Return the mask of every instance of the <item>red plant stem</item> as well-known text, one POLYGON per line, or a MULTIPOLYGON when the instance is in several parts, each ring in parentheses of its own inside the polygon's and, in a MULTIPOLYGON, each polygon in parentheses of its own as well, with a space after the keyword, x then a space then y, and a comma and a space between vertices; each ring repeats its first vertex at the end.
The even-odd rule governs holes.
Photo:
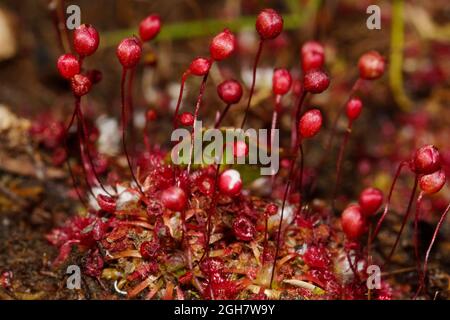
POLYGON ((263 46, 264 41, 262 38, 259 43, 259 45, 257 53, 255 59, 253 68, 252 83, 250 90, 248 101, 245 111, 243 120, 241 124, 241 129, 243 129, 247 119, 249 110, 251 103, 252 98, 254 91, 256 79, 256 73, 257 67, 261 54, 263 46))
POLYGON ((408 204, 407 210, 404 216, 401 227, 397 235, 396 240, 391 250, 391 251, 386 260, 385 265, 387 265, 390 261, 392 257, 399 242, 402 233, 407 221, 410 214, 412 205, 417 188, 418 184, 418 178, 416 174, 413 190, 412 188, 412 190, 408 204))
MULTIPOLYGON (((345 101, 340 107, 337 115, 333 123, 329 139, 324 150, 323 155, 315 171, 318 172, 324 167, 325 162, 328 158, 331 148, 336 132, 338 121, 344 112, 346 107, 347 102, 353 97, 354 93, 358 90, 360 86, 364 79, 358 78, 353 85, 350 91, 349 95, 345 101)), ((311 192, 315 191, 317 184, 317 174, 316 177, 311 187, 311 192)))
POLYGON ((219 128, 219 127, 225 116, 229 110, 231 106, 231 104, 227 104, 223 111, 220 114, 215 123, 214 127, 215 129, 219 128))
POLYGON ((299 144, 300 156, 300 168, 298 185, 299 191, 300 192, 299 203, 297 211, 297 215, 301 214, 302 210, 303 194, 302 190, 303 184, 304 163, 304 154, 302 141, 301 139, 299 144))
POLYGON ((112 196, 106 189, 102 182, 101 181, 98 174, 91 154, 89 148, 89 136, 84 116, 83 115, 80 104, 77 108, 78 110, 78 121, 80 121, 82 125, 83 131, 85 149, 87 158, 89 162, 90 166, 95 178, 102 189, 108 196, 112 196))
POLYGON ((301 92, 297 99, 295 112, 292 123, 293 123, 291 130, 291 149, 294 150, 298 140, 298 128, 301 115, 303 107, 303 105, 307 95, 307 92, 302 88, 301 92))
POLYGON ((200 89, 195 108, 194 115, 194 120, 192 133, 191 137, 191 141, 189 157, 189 162, 187 168, 187 174, 189 175, 191 167, 193 154, 194 142, 196 131, 197 118, 198 118, 200 106, 202 101, 203 95, 204 94, 209 73, 207 73, 203 78, 200 89))
POLYGON ((340 181, 342 163, 344 155, 345 148, 348 143, 352 128, 352 122, 353 121, 349 120, 348 126, 342 143, 341 144, 337 161, 336 166, 336 178, 332 199, 332 208, 336 207, 335 206, 335 202, 339 185, 340 181))
POLYGON ((422 201, 424 195, 423 191, 421 191, 416 201, 415 215, 414 222, 414 247, 415 255, 417 266, 417 271, 420 278, 421 269, 421 265, 419 249, 419 235, 418 224, 420 212, 420 209, 422 201))
POLYGON ((431 240, 427 250, 425 256, 423 267, 423 270, 420 282, 420 285, 418 289, 414 298, 416 298, 421 291, 425 285, 425 278, 427 273, 428 267, 428 262, 431 251, 431 250, 438 235, 440 229, 444 223, 447 215, 450 210, 450 202, 449 204, 442 215, 441 216, 439 221, 435 229, 431 240))
MULTIPOLYGON (((274 278, 277 259, 280 247, 281 233, 282 226, 284 214, 284 210, 287 198, 291 184, 292 180, 292 177, 296 160, 297 156, 297 152, 295 152, 294 157, 291 162, 289 171, 288 180, 285 190, 282 204, 280 217, 280 221, 278 226, 277 241, 276 249, 274 259, 271 275, 270 285, 270 289, 272 289, 273 280, 274 278)), ((298 147, 297 145, 296 150, 298 147)))
POLYGON ((51 11, 52 20, 57 33, 58 42, 60 49, 64 52, 69 52, 69 47, 68 49, 70 43, 69 38, 67 31, 65 22, 64 5, 64 1, 60 0, 50 0, 48 5, 51 11))
POLYGON ((266 212, 265 217, 265 222, 264 239, 263 250, 262 261, 263 265, 265 263, 265 259, 268 249, 268 216, 266 212))
POLYGON ((89 180, 89 175, 87 171, 86 165, 85 152, 85 147, 83 141, 82 131, 82 127, 80 119, 77 119, 77 129, 79 145, 82 164, 81 165, 84 174, 84 178, 86 185, 87 183, 88 190, 91 195, 94 199, 96 199, 95 195, 93 192, 91 184, 89 180))
POLYGON ((80 192, 78 188, 78 183, 70 163, 70 150, 68 146, 68 136, 70 129, 72 126, 75 120, 76 114, 76 108, 75 108, 68 126, 66 128, 65 132, 64 143, 67 155, 66 156, 66 162, 70 176, 71 176, 72 183, 76 193, 80 201, 87 211, 88 207, 88 206, 80 192))
POLYGON ((380 230, 382 224, 388 212, 394 188, 403 167, 408 164, 406 161, 402 161, 399 165, 390 188, 387 200, 385 206, 384 211, 382 215, 378 221, 375 229, 371 238, 371 243, 374 241, 380 230))
POLYGON ((175 130, 178 126, 178 117, 179 109, 181 104, 184 88, 184 87, 186 80, 190 73, 191 72, 187 71, 183 73, 181 81, 180 90, 180 91, 176 107, 174 114, 173 121, 173 127, 175 130))
POLYGON ((350 268, 352 271, 358 283, 360 280, 360 278, 357 269, 357 262, 355 258, 356 266, 353 263, 350 254, 349 250, 348 252, 347 250, 346 255, 350 268))
POLYGON ((127 160, 127 162, 132 178, 136 184, 140 193, 145 197, 145 195, 133 171, 131 161, 127 150, 126 141, 126 129, 127 125, 126 120, 126 113, 125 90, 125 83, 127 70, 123 69, 121 80, 121 102, 122 106, 121 113, 122 126, 121 124, 122 136, 122 142, 123 150, 127 160))
MULTIPOLYGON (((127 94, 127 107, 128 111, 125 115, 127 119, 125 121, 126 124, 130 126, 130 139, 132 147, 134 146, 135 136, 134 115, 133 93, 133 85, 134 77, 136 72, 136 68, 134 68, 130 70, 130 71, 128 79, 127 94)), ((132 149, 132 154, 133 152, 133 147, 132 149)))
MULTIPOLYGON (((271 149, 275 134, 275 130, 277 126, 278 117, 278 113, 277 110, 274 110, 272 116, 271 128, 270 133, 270 139, 269 143, 270 149, 271 149)), ((272 153, 272 150, 271 151, 272 153)))
POLYGON ((202 261, 205 256, 209 258, 209 245, 212 227, 212 216, 214 213, 216 208, 218 195, 216 191, 217 191, 218 180, 219 178, 220 169, 223 153, 225 149, 225 145, 223 145, 222 153, 218 159, 218 162, 216 166, 214 181, 213 194, 213 196, 210 208, 208 213, 206 229, 206 234, 205 249, 203 254, 199 261, 202 261))
MULTIPOLYGON (((272 149, 272 143, 274 139, 275 131, 277 124, 278 114, 277 109, 278 111, 278 107, 276 106, 273 112, 272 119, 270 134, 269 148, 271 153, 275 151, 273 150, 272 149)), ((276 177, 276 173, 271 176, 271 183, 272 189, 274 186, 276 177)), ((281 97, 282 96, 277 95, 276 101, 277 100, 276 104, 278 105, 280 103, 279 101, 281 97)))
POLYGON ((337 115, 333 123, 329 140, 325 149, 325 155, 329 153, 334 138, 336 134, 337 125, 340 118, 344 112, 347 102, 352 98, 354 94, 359 88, 363 80, 360 78, 358 78, 353 85, 351 89, 350 93, 348 97, 345 101, 340 107, 337 115))

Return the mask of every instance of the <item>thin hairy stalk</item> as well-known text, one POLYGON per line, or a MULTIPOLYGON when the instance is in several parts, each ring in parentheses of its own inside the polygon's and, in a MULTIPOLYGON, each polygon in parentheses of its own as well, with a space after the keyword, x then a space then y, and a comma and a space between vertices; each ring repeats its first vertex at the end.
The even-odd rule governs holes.
POLYGON ((194 115, 194 120, 192 133, 191 138, 190 150, 189 155, 189 162, 187 168, 187 174, 189 175, 191 167, 192 161, 193 150, 194 146, 194 142, 197 126, 197 121, 199 113, 199 111, 202 100, 206 87, 206 85, 209 73, 207 73, 203 78, 200 89, 195 108, 194 115))
POLYGON ((294 150, 296 145, 297 145, 298 139, 298 128, 304 102, 306 99, 307 93, 302 87, 302 90, 300 94, 297 99, 295 113, 292 122, 293 124, 291 130, 291 149, 294 150))
POLYGON ((251 103, 252 98, 254 91, 256 79, 256 73, 257 67, 261 54, 263 46, 264 41, 260 39, 258 50, 255 59, 253 69, 252 80, 252 84, 250 90, 249 96, 242 123, 240 128, 243 129, 245 125, 248 115, 249 110, 251 103))
POLYGON ((349 100, 353 97, 354 93, 358 90, 363 80, 360 78, 358 78, 353 85, 351 89, 350 93, 348 97, 345 101, 339 108, 338 113, 333 123, 330 135, 330 137, 327 143, 324 154, 326 154, 329 152, 336 134, 337 125, 340 118, 344 112, 347 104, 349 100))
POLYGON ((107 195, 112 196, 107 190, 101 181, 96 169, 95 166, 92 156, 89 149, 89 140, 88 138, 89 136, 84 116, 83 115, 80 104, 77 108, 78 110, 78 121, 80 121, 82 125, 83 131, 85 149, 87 158, 95 178, 102 189, 107 195))
POLYGON ((384 210, 382 215, 378 221, 375 229, 372 236, 371 241, 372 242, 373 242, 378 234, 379 230, 380 232, 381 225, 386 217, 390 206, 391 199, 395 185, 398 179, 401 172, 402 168, 408 164, 406 161, 404 161, 400 163, 398 167, 389 191, 388 197, 386 202, 384 210))
POLYGON ((131 148, 131 152, 133 155, 135 137, 134 113, 133 94, 133 86, 136 69, 134 68, 130 70, 128 79, 127 90, 127 110, 128 108, 126 115, 127 119, 125 121, 126 124, 130 126, 130 136, 131 148))
POLYGON ((299 203, 297 211, 297 215, 301 214, 302 210, 303 196, 303 192, 302 188, 303 184, 304 162, 304 153, 302 141, 301 140, 299 144, 300 156, 300 165, 299 172, 298 189, 300 193, 300 196, 299 203))
POLYGON ((89 175, 87 171, 86 164, 86 160, 85 147, 83 141, 82 131, 82 127, 81 122, 79 118, 77 118, 77 129, 79 145, 82 164, 81 165, 83 171, 85 183, 87 184, 88 190, 91 195, 95 200, 97 198, 96 197, 93 191, 92 186, 89 180, 89 175))
POLYGON ((68 146, 68 137, 70 129, 72 126, 75 120, 77 112, 76 107, 67 126, 65 132, 64 143, 66 151, 66 162, 70 176, 71 176, 72 183, 78 198, 87 211, 88 207, 88 206, 80 192, 78 188, 78 182, 76 178, 70 163, 70 150, 68 146))
POLYGON ((214 128, 216 129, 220 127, 221 123, 229 110, 231 106, 231 104, 227 104, 223 111, 220 114, 215 123, 214 128))
MULTIPOLYGON (((275 151, 273 150, 272 149, 272 144, 274 139, 275 131, 277 124, 278 114, 277 109, 278 111, 278 107, 275 107, 275 109, 273 112, 271 125, 270 136, 269 147, 270 145, 270 151, 271 153, 275 151)), ((271 179, 271 184, 272 188, 274 187, 276 176, 276 174, 272 174, 271 179)), ((277 100, 279 100, 280 96, 277 96, 277 100)), ((277 104, 279 103, 278 101, 277 104)))
POLYGON ((414 297, 415 299, 424 287, 425 285, 425 278, 427 273, 428 267, 428 262, 431 251, 431 250, 438 235, 439 231, 444 223, 447 215, 450 210, 450 204, 449 204, 442 215, 441 216, 439 221, 435 229, 431 240, 427 250, 425 256, 422 275, 420 281, 420 285, 414 297))
POLYGON ((126 129, 127 125, 126 120, 126 112, 125 89, 125 84, 127 72, 125 68, 122 73, 121 82, 121 102, 122 106, 121 113, 122 126, 121 124, 122 136, 122 145, 124 153, 126 157, 128 166, 133 180, 136 184, 140 192, 144 197, 145 195, 133 171, 133 170, 130 158, 127 150, 126 139, 126 129))
POLYGON ((276 249, 271 274, 270 285, 270 289, 272 289, 273 281, 275 273, 276 264, 279 251, 281 236, 282 225, 284 216, 284 210, 286 203, 287 198, 290 188, 292 180, 292 177, 294 169, 297 156, 297 152, 295 152, 294 158, 291 163, 288 176, 288 180, 284 193, 280 217, 280 221, 278 226, 277 241, 276 249))
POLYGON ((406 212, 403 219, 401 227, 397 235, 396 240, 386 260, 385 265, 387 265, 390 261, 393 255, 398 244, 403 231, 410 214, 412 205, 417 188, 418 184, 418 178, 416 175, 415 179, 414 186, 411 193, 406 212))
POLYGON ((314 192, 317 186, 317 178, 320 174, 321 169, 325 167, 325 161, 327 160, 330 153, 334 138, 336 134, 337 125, 340 118, 344 112, 347 104, 349 100, 353 97, 354 93, 358 90, 360 86, 364 79, 358 78, 353 85, 350 91, 349 95, 345 101, 339 108, 338 113, 335 119, 334 119, 329 138, 324 150, 323 155, 315 171, 318 173, 312 184, 311 189, 311 193, 314 192))
POLYGON ((421 265, 419 247, 419 235, 418 224, 420 213, 420 209, 422 201, 424 195, 423 191, 421 191, 416 201, 415 215, 414 220, 414 232, 413 236, 414 244, 414 249, 417 266, 417 271, 420 277, 421 269, 421 265))
POLYGON ((179 110, 181 103, 183 95, 184 90, 184 86, 187 78, 190 73, 190 72, 187 71, 183 73, 181 81, 180 90, 178 99, 174 114, 173 121, 173 127, 175 130, 178 126, 178 116, 179 110))
POLYGON ((339 185, 340 181, 342 164, 344 155, 345 148, 348 143, 351 132, 352 122, 350 121, 342 143, 340 147, 339 153, 336 165, 336 179, 332 197, 332 207, 334 210, 335 206, 335 203, 339 185))

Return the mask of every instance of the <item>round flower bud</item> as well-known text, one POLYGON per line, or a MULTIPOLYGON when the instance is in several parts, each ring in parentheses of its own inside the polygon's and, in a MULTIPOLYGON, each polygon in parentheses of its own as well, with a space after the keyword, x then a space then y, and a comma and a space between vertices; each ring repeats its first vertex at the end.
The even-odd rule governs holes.
POLYGON ((161 27, 161 21, 159 15, 153 14, 147 17, 140 22, 139 27, 139 34, 142 41, 149 41, 156 37, 160 31, 161 27))
POLYGON ((278 14, 275 10, 271 9, 263 9, 259 14, 256 20, 256 29, 262 40, 273 39, 277 37, 282 31, 283 27, 283 20, 280 14, 278 14))
POLYGON ((91 25, 87 24, 83 24, 75 29, 73 36, 73 42, 75 51, 81 56, 89 56, 93 54, 97 49, 99 45, 99 35, 96 29, 91 25))
POLYGON ((58 58, 57 63, 57 67, 58 71, 63 78, 68 79, 69 79, 76 75, 80 73, 80 64, 78 60, 74 55, 70 54, 63 54, 58 58))
POLYGON ((128 69, 134 68, 138 63, 141 57, 142 49, 140 41, 135 37, 130 37, 122 40, 118 46, 116 52, 116 54, 123 68, 128 69))

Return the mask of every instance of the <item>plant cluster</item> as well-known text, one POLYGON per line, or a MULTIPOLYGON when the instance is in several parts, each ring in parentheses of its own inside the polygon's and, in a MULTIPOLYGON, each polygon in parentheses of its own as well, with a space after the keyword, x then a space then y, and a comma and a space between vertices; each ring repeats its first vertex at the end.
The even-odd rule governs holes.
MULTIPOLYGON (((385 71, 385 59, 374 50, 363 54, 358 63, 359 75, 333 123, 324 158, 330 150, 339 118, 345 113, 348 123, 336 163, 335 187, 329 203, 310 201, 304 182, 304 142, 318 135, 326 121, 320 108, 308 106, 308 96, 320 94, 329 88, 330 78, 325 70, 325 49, 318 41, 309 41, 303 44, 300 54, 301 78, 294 80, 288 68, 274 68, 272 83, 274 105, 271 126, 271 141, 283 108, 283 99, 290 91, 295 98, 292 114, 290 149, 270 151, 279 152, 285 164, 281 173, 271 178, 272 196, 265 199, 252 196, 245 186, 238 167, 226 167, 219 158, 215 164, 193 168, 190 160, 185 166, 172 164, 168 158, 169 153, 153 147, 147 130, 158 117, 154 109, 147 110, 144 138, 145 151, 134 150, 134 159, 128 150, 126 133, 133 115, 132 91, 134 72, 142 56, 143 43, 156 37, 161 27, 160 17, 151 14, 139 24, 139 37, 124 38, 117 47, 116 53, 123 70, 121 82, 121 123, 122 143, 129 174, 110 164, 115 160, 102 157, 95 149, 95 128, 87 124, 80 102, 102 78, 98 70, 83 70, 83 60, 95 53, 99 44, 99 34, 92 25, 82 25, 73 32, 73 46, 75 54, 67 53, 60 56, 57 63, 59 74, 69 81, 75 102, 75 108, 68 126, 34 126, 31 132, 50 148, 57 148, 61 154, 58 163, 66 160, 80 198, 85 204, 85 212, 68 220, 64 226, 53 229, 46 237, 60 251, 53 264, 60 267, 75 248, 82 253, 83 273, 99 280, 107 279, 118 294, 131 298, 137 297, 167 299, 367 299, 390 299, 395 296, 394 290, 383 280, 379 289, 369 290, 366 285, 368 265, 375 264, 370 250, 388 213, 395 184, 402 168, 408 168, 414 176, 414 184, 400 231, 386 263, 390 261, 411 212, 414 199, 419 187, 414 223, 416 244, 418 240, 417 224, 423 197, 438 192, 445 183, 445 173, 441 166, 439 151, 431 145, 418 149, 412 158, 401 163, 385 201, 384 209, 373 231, 371 227, 384 201, 383 191, 372 187, 362 190, 356 203, 350 203, 335 219, 333 209, 340 185, 341 167, 352 128, 363 110, 363 102, 357 94, 362 83, 379 79, 385 71), (67 142, 69 128, 77 121, 77 137, 87 193, 80 188, 71 168, 69 148, 58 148, 60 143, 67 142), (101 180, 107 174, 107 184, 101 180), (84 201, 87 194, 91 202, 84 201)), ((195 135, 196 125, 212 65, 231 58, 236 50, 236 36, 226 28, 211 40, 208 56, 194 58, 181 77, 180 90, 173 118, 173 128, 186 127, 195 135), (202 77, 194 110, 180 113, 185 83, 189 76, 202 77)), ((265 43, 279 36, 283 29, 283 17, 273 9, 264 9, 256 18, 256 30, 259 36, 259 45, 254 61, 252 79, 240 129, 246 125, 255 89, 257 67, 265 43)), ((226 79, 217 86, 217 94, 226 106, 216 116, 214 127, 224 129, 221 125, 231 106, 237 104, 246 92, 239 80, 226 79)), ((420 281, 417 296, 424 289, 430 252, 450 206, 442 214, 423 262, 416 246, 416 258, 420 281)), ((233 157, 245 157, 248 153, 247 142, 237 142, 233 147, 233 157)))

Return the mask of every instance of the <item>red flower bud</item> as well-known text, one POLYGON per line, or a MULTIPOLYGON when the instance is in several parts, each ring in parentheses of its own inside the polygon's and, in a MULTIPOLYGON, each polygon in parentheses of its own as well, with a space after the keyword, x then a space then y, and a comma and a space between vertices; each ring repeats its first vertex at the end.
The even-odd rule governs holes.
POLYGON ((364 189, 361 193, 359 197, 359 204, 361 208, 361 212, 367 217, 372 215, 376 213, 376 212, 380 207, 383 201, 383 194, 379 189, 370 187, 365 189, 364 189))
POLYGON ((330 81, 328 75, 324 72, 320 70, 311 70, 307 72, 306 73, 304 77, 304 86, 305 90, 311 93, 316 94, 320 93, 324 91, 328 88, 330 81))
POLYGON ((199 76, 203 76, 207 74, 208 73, 211 66, 211 62, 208 58, 198 57, 193 60, 190 65, 189 70, 193 75, 199 76))
POLYGON ((362 110, 362 107, 363 105, 361 100, 357 98, 352 98, 347 102, 346 109, 346 114, 349 120, 352 121, 356 120, 359 116, 362 110))
POLYGON ((160 31, 161 27, 161 21, 159 15, 153 14, 147 17, 140 22, 139 27, 139 34, 142 41, 149 41, 156 37, 160 31))
POLYGON ((349 205, 343 212, 341 218, 341 223, 343 230, 346 235, 348 239, 357 240, 366 230, 366 226, 364 218, 361 212, 361 208, 357 205, 349 205))
POLYGON ((76 28, 73 35, 73 42, 75 51, 81 56, 89 56, 93 54, 97 50, 99 43, 99 35, 96 29, 91 25, 87 24, 83 24, 76 28))
POLYGON ((79 97, 86 95, 90 90, 92 86, 92 82, 90 80, 87 76, 80 74, 78 74, 71 78, 71 89, 74 94, 79 97))
POLYGON ((306 138, 310 138, 316 135, 319 131, 322 125, 322 117, 321 112, 317 109, 314 109, 307 111, 301 118, 299 122, 299 132, 301 137, 306 138))
POLYGON ((286 69, 276 69, 273 74, 272 81, 272 85, 274 94, 277 95, 285 95, 290 90, 292 83, 292 78, 288 70, 286 69))
POLYGON ((217 86, 217 92, 222 101, 223 101, 227 104, 235 104, 239 102, 242 96, 243 91, 241 85, 238 81, 234 80, 226 80, 217 86))
POLYGON ((237 170, 231 169, 227 169, 220 175, 218 183, 219 190, 224 194, 230 196, 234 196, 240 193, 240 192, 242 188, 242 181, 240 175, 240 174, 237 170))
POLYGON ((441 165, 440 157, 439 152, 433 145, 428 145, 418 149, 415 153, 413 160, 413 166, 412 170, 418 174, 430 174, 440 169, 441 165))
POLYGON ((162 192, 161 197, 161 201, 164 206, 168 209, 174 211, 180 211, 184 210, 187 204, 187 196, 183 189, 182 189, 178 187, 174 186, 168 188, 162 192))
POLYGON ((62 54, 58 59, 57 64, 57 68, 61 76, 66 79, 69 79, 76 75, 80 73, 80 64, 78 60, 74 55, 70 54, 62 54))
POLYGON ((188 112, 183 112, 179 117, 179 122, 184 126, 192 126, 194 122, 194 116, 192 113, 188 112))
POLYGON ((142 49, 140 41, 135 37, 129 37, 131 38, 126 38, 121 41, 116 50, 116 54, 123 68, 127 69, 134 68, 138 63, 141 57, 142 49))
POLYGON ((442 169, 437 171, 433 173, 421 176, 419 180, 419 185, 422 191, 426 194, 433 194, 439 192, 445 184, 446 180, 446 176, 444 171, 442 169))
POLYGON ((236 41, 235 37, 233 33, 231 33, 229 29, 226 29, 214 37, 211 43, 209 48, 211 57, 217 61, 223 60, 227 58, 234 52, 236 45, 236 41))
POLYGON ((318 69, 322 68, 325 60, 324 50, 323 46, 319 43, 315 41, 308 41, 302 46, 301 53, 301 60, 303 71, 306 72, 314 69, 318 69))
POLYGON ((262 40, 273 39, 277 37, 282 31, 283 27, 283 20, 280 14, 278 14, 275 10, 271 9, 263 9, 259 14, 256 20, 256 29, 262 40))
POLYGON ((360 78, 367 80, 373 80, 379 78, 383 75, 385 68, 385 63, 384 59, 378 52, 374 51, 369 51, 361 56, 359 60, 358 65, 360 76, 360 78))

